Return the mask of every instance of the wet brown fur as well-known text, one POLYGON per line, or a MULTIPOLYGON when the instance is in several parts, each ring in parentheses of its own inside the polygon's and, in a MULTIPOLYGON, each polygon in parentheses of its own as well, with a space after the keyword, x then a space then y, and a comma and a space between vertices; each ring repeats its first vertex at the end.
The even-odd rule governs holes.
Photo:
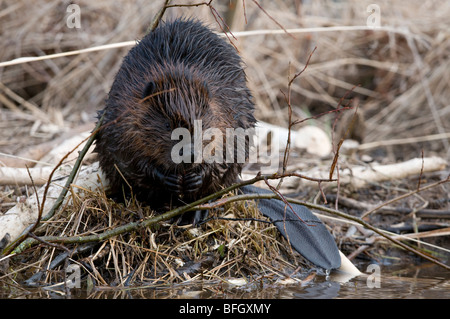
MULTIPOLYGON (((172 22, 164 23, 146 37, 128 53, 112 85, 105 108, 100 114, 104 114, 104 123, 97 136, 96 147, 101 167, 110 182, 112 192, 118 194, 129 191, 128 184, 139 199, 146 202, 155 209, 164 209, 197 199, 230 185, 236 181, 242 168, 242 163, 174 163, 171 157, 172 147, 180 141, 171 139, 171 133, 175 128, 184 127, 193 133, 195 120, 202 120, 203 130, 217 127, 226 138, 226 128, 253 128, 255 123, 253 99, 246 85, 246 80, 241 60, 232 46, 197 21, 179 19, 172 22)), ((203 146, 212 142, 206 140, 203 146)))

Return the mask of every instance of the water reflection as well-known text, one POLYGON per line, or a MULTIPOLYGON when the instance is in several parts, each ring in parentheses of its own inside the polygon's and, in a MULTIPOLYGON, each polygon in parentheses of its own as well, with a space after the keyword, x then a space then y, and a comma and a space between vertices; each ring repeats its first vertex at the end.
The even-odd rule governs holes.
MULTIPOLYGON (((252 299, 379 299, 429 298, 450 299, 450 273, 437 266, 425 264, 419 267, 408 267, 404 266, 397 269, 390 267, 381 267, 380 288, 369 288, 368 281, 370 274, 363 274, 344 283, 332 280, 333 276, 326 276, 318 275, 308 282, 285 285, 270 283, 255 283, 240 287, 225 286, 219 282, 214 284, 196 285, 182 285, 170 287, 131 287, 127 288, 97 287, 88 292, 84 289, 72 289, 69 297, 64 290, 38 289, 17 289, 13 291, 4 286, 0 291, 0 298, 27 298, 31 299, 40 298, 58 299, 62 298, 87 299, 207 299, 215 298, 226 299, 230 298, 237 299, 247 298, 252 299)), ((363 265, 359 267, 363 271, 368 268, 363 265)))

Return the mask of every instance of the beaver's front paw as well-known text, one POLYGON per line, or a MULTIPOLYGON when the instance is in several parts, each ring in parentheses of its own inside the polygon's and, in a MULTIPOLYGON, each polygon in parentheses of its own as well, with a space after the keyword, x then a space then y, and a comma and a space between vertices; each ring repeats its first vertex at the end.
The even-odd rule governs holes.
POLYGON ((156 167, 152 172, 152 176, 153 180, 162 186, 168 192, 173 193, 178 195, 182 194, 183 190, 183 178, 181 175, 171 174, 164 174, 159 170, 156 167))
POLYGON ((187 194, 193 194, 199 191, 201 188, 203 184, 203 176, 202 172, 193 172, 186 174, 183 178, 183 184, 184 192, 187 194))

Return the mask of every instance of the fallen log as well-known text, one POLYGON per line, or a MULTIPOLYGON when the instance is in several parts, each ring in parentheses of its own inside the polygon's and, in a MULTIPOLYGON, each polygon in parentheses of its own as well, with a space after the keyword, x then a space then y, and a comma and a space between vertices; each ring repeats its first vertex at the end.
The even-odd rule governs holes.
MULTIPOLYGON (((42 204, 45 187, 41 187, 36 194, 32 195, 24 201, 18 203, 4 214, 0 216, 0 251, 8 244, 13 241, 29 226, 33 224, 37 220, 39 212, 38 203, 42 204)), ((79 187, 73 187, 73 191, 76 192, 80 189, 96 190, 106 184, 101 177, 102 174, 98 167, 98 163, 93 164, 82 168, 72 184, 79 187)), ((43 217, 47 214, 57 199, 68 178, 70 170, 66 165, 58 168, 49 187, 46 200, 42 214, 43 217)), ((67 196, 65 202, 69 199, 67 196)))

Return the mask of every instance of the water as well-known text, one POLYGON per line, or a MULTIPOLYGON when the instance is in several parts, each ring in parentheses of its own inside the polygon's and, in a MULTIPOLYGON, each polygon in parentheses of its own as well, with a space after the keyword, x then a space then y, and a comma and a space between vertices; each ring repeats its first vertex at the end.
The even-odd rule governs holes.
MULTIPOLYGON (((238 287, 228 286, 219 283, 203 285, 181 285, 170 287, 149 288, 143 287, 131 287, 125 288, 101 287, 95 288, 88 292, 84 288, 78 289, 72 289, 70 298, 77 299, 107 299, 190 299, 194 300, 217 299, 313 299, 441 299, 450 299, 450 272, 432 264, 423 264, 419 266, 404 265, 400 266, 382 266, 378 267, 379 272, 370 271, 346 282, 338 282, 333 274, 329 276, 318 275, 302 284, 298 283, 283 285, 272 283, 254 283, 238 287)), ((44 289, 20 289, 14 292, 0 289, 0 298, 24 298, 33 299, 40 298, 59 299, 67 297, 63 289, 44 289)), ((364 272, 368 269, 369 265, 362 264, 357 267, 364 272)))

